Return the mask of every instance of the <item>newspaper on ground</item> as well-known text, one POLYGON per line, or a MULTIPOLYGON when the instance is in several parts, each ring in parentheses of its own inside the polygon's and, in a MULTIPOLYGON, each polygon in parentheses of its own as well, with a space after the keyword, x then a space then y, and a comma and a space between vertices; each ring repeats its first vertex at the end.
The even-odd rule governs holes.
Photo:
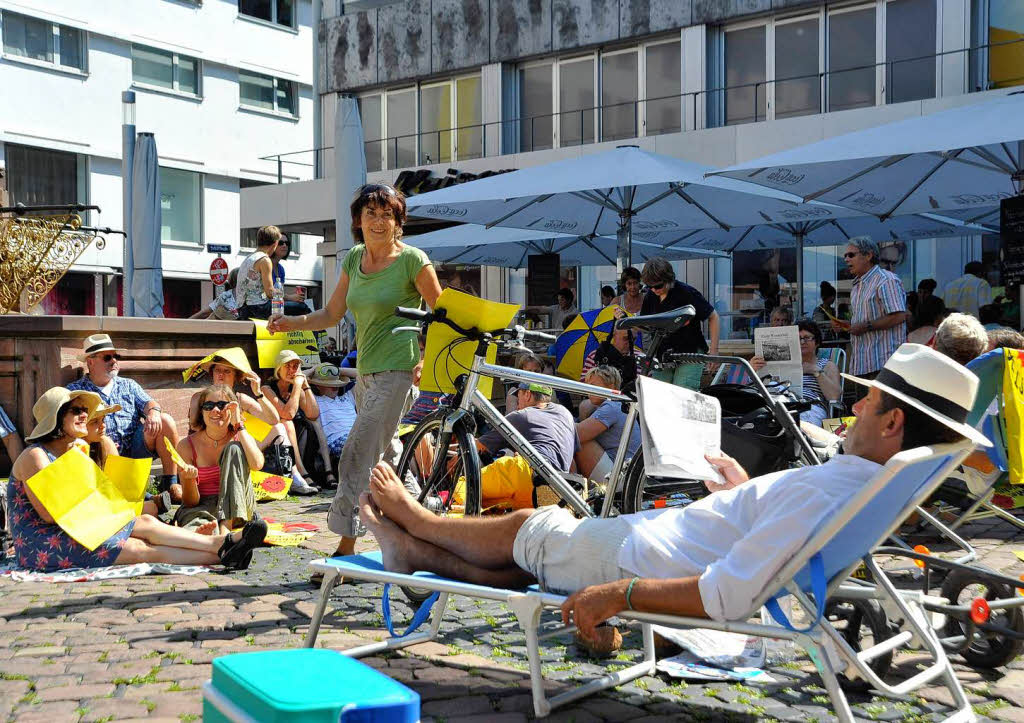
POLYGON ((764 359, 767 365, 757 373, 763 378, 768 374, 788 383, 791 392, 798 400, 803 394, 803 367, 799 341, 799 331, 797 325, 781 327, 759 327, 754 330, 754 354, 764 359))
POLYGON ((645 472, 649 476, 685 479, 707 480, 720 484, 725 483, 718 471, 707 462, 705 455, 720 455, 721 425, 721 407, 718 400, 691 390, 647 377, 637 377, 645 472), (687 440, 686 444, 680 444, 680 440, 687 440))
POLYGON ((765 664, 766 657, 765 638, 703 628, 680 629, 656 625, 652 626, 655 633, 683 648, 698 658, 701 662, 720 668, 759 668, 765 664))

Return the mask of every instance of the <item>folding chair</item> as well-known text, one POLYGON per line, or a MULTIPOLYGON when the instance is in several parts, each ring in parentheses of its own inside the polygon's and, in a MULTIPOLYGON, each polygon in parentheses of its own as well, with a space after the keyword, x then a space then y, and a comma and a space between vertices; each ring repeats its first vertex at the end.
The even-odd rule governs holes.
MULTIPOLYGON (((389 572, 382 567, 379 554, 312 560, 311 567, 325 574, 319 599, 310 624, 305 646, 314 647, 335 578, 341 575, 357 579, 431 589, 438 593, 427 631, 362 645, 342 652, 356 658, 435 639, 451 593, 507 603, 525 632, 534 708, 538 716, 546 715, 555 707, 656 671, 652 624, 689 628, 706 628, 793 641, 805 649, 821 674, 839 720, 853 721, 852 711, 836 676, 840 672, 861 677, 882 692, 900 696, 939 680, 949 689, 957 712, 949 720, 975 720, 972 710, 922 606, 924 602, 936 600, 916 591, 898 591, 871 557, 871 550, 888 537, 914 507, 926 498, 970 452, 974 445, 966 442, 905 451, 895 456, 822 526, 777 574, 747 612, 733 621, 723 621, 623 611, 617 617, 641 623, 644 651, 643 661, 549 698, 543 688, 539 642, 572 630, 559 624, 540 631, 543 608, 559 608, 566 598, 534 589, 519 590, 497 589, 453 580, 426 573, 405 574, 389 572), (908 629, 863 651, 855 651, 823 615, 828 595, 835 593, 847 597, 886 598, 900 613, 908 629), (890 687, 869 667, 872 660, 913 641, 928 653, 932 661, 910 679, 890 687), (775 597, 792 593, 812 616, 811 625, 803 629, 745 622, 765 604, 777 620, 785 620, 775 597), (876 588, 842 584, 862 560, 875 578, 876 588), (825 650, 828 643, 837 652, 841 668, 825 650)), ((425 621, 427 607, 420 608, 412 623, 425 621)), ((390 614, 385 600, 385 621, 389 622, 390 614)))
MULTIPOLYGON (((833 362, 839 370, 840 374, 846 373, 847 357, 847 353, 845 349, 841 347, 820 347, 817 353, 818 357, 833 362)), ((834 417, 842 416, 842 412, 844 408, 843 401, 843 395, 845 388, 845 378, 840 375, 840 390, 838 400, 828 402, 830 414, 834 417)))

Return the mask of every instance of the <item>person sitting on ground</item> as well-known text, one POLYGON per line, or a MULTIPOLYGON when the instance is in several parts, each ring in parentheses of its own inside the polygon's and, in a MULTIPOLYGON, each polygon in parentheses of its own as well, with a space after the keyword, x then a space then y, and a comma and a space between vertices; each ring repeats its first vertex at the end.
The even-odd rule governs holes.
POLYGON ((1001 327, 987 332, 988 342, 987 352, 999 348, 1024 349, 1024 336, 1019 332, 1007 327, 1001 327))
POLYGON ((274 374, 272 382, 263 386, 263 391, 277 410, 284 425, 292 425, 296 452, 295 464, 305 484, 299 486, 295 494, 313 494, 319 492, 318 482, 323 484, 330 469, 329 454, 326 449, 321 449, 320 437, 313 428, 321 414, 307 378, 301 369, 301 359, 293 350, 283 349, 278 355, 274 364, 274 374))
POLYGON ((934 341, 936 330, 945 318, 947 311, 942 298, 934 295, 929 295, 923 299, 919 300, 914 318, 914 329, 907 336, 908 342, 931 346, 934 341))
POLYGON ((346 369, 344 375, 338 367, 332 364, 320 363, 310 371, 309 380, 314 389, 315 399, 320 411, 318 428, 322 429, 324 440, 330 455, 331 470, 335 469, 340 459, 341 451, 357 416, 354 389, 341 394, 341 389, 357 376, 355 369, 346 369))
POLYGON ((986 331, 979 321, 971 315, 959 313, 952 313, 940 324, 935 333, 934 348, 941 353, 964 365, 984 353, 988 347, 988 336, 986 331))
MULTIPOLYGON (((820 427, 823 420, 830 417, 829 402, 838 400, 841 394, 841 382, 839 369, 833 361, 817 356, 822 339, 820 327, 812 321, 804 319, 797 323, 803 370, 803 399, 811 404, 811 408, 800 414, 800 421, 820 427)), ((754 356, 749 362, 757 373, 764 368, 766 361, 761 357, 754 356)))
MULTIPOLYGON (((523 370, 535 373, 543 373, 543 365, 541 361, 534 353, 526 351, 518 354, 515 358, 513 363, 514 369, 523 370)), ((518 384, 510 385, 506 395, 505 412, 506 416, 518 409, 518 384)))
POLYGON ((859 420, 846 437, 844 452, 823 465, 804 467, 751 479, 735 460, 725 455, 708 458, 724 477, 724 484, 706 483, 712 494, 689 505, 607 518, 578 519, 567 509, 555 506, 497 516, 440 517, 432 514, 410 498, 390 466, 378 465, 371 474, 370 489, 360 499, 360 518, 380 543, 385 568, 399 573, 425 571, 486 586, 517 589, 538 581, 543 589, 571 595, 562 607, 563 619, 576 625, 584 640, 595 641, 597 624, 626 609, 727 621, 743 616, 786 562, 898 452, 924 445, 968 440, 987 445, 987 440, 965 422, 978 388, 977 376, 925 346, 906 344, 898 349, 874 380, 849 378, 869 389, 853 409, 859 420))
POLYGON ((251 520, 257 508, 250 470, 263 468, 264 458, 255 440, 246 430, 237 398, 230 388, 224 385, 211 385, 200 393, 198 412, 190 421, 190 427, 196 429, 178 444, 178 452, 187 465, 180 473, 183 489, 183 501, 175 516, 174 524, 182 527, 199 528, 212 521, 226 534, 237 525, 251 520))
POLYGON ((26 439, 31 443, 16 460, 7 487, 12 538, 17 562, 20 567, 45 572, 74 568, 106 567, 111 565, 149 562, 189 565, 208 565, 221 564, 231 569, 246 569, 250 563, 253 549, 261 544, 268 530, 264 521, 248 522, 240 532, 220 535, 201 535, 164 524, 148 514, 139 515, 91 551, 76 541, 59 526, 26 482, 66 453, 80 454, 76 449, 78 441, 86 436, 89 413, 103 403, 99 395, 91 392, 54 387, 47 391, 32 407, 36 425, 26 439))
MULTIPOLYGON (((622 409, 622 403, 591 395, 588 400, 594 411, 575 425, 580 444, 575 460, 580 473, 595 481, 604 481, 611 472, 625 425, 627 415, 622 409)), ((614 390, 620 390, 622 383, 618 370, 613 367, 603 365, 592 368, 583 379, 586 383, 614 390)), ((625 457, 626 462, 637 452, 641 443, 639 419, 637 417, 631 430, 625 457)))
POLYGON ((126 349, 116 348, 108 334, 94 334, 85 339, 81 359, 86 365, 86 375, 66 386, 70 391, 89 391, 97 394, 107 406, 119 406, 121 410, 105 415, 106 433, 115 444, 119 455, 136 459, 160 457, 163 473, 158 485, 159 491, 170 491, 173 501, 180 502, 182 490, 177 478, 177 468, 164 440, 175 446, 179 440, 176 423, 142 388, 137 382, 120 375, 120 360, 126 349))
POLYGON ((15 426, 5 411, 0 406, 0 437, 9 458, 13 462, 20 455, 24 448, 22 440, 15 426))
POLYGON ((210 304, 189 317, 191 319, 203 319, 212 318, 223 320, 238 320, 239 313, 238 306, 234 294, 234 289, 237 283, 238 267, 230 271, 224 289, 210 304))

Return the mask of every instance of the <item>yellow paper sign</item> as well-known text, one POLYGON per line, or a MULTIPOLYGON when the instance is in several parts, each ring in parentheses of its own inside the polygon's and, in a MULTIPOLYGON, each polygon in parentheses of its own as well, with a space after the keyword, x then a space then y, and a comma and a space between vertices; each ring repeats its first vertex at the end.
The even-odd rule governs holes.
POLYGON ((256 329, 256 342, 258 354, 258 363, 260 368, 273 368, 274 361, 282 349, 292 349, 307 365, 319 363, 319 351, 315 336, 312 331, 295 331, 272 334, 266 330, 267 322, 262 320, 252 320, 256 329))
POLYGON ((290 476, 272 474, 253 470, 250 472, 254 489, 256 500, 261 501, 271 499, 277 500, 282 499, 286 496, 290 488, 292 481, 290 476))
MULTIPOLYGON (((429 326, 420 387, 423 391, 450 393, 455 391, 454 380, 471 367, 476 347, 476 342, 467 342, 448 348, 454 340, 464 338, 449 327, 441 323, 434 323, 429 326)), ((517 305, 499 303, 482 299, 449 288, 444 290, 438 300, 436 308, 446 310, 448 318, 463 328, 474 328, 490 331, 506 328, 512 321, 519 309, 517 305)), ((480 391, 487 397, 491 396, 493 380, 489 378, 481 378, 480 391)), ((488 348, 486 360, 491 363, 495 362, 497 351, 496 346, 492 344, 488 348)))
POLYGON ((147 458, 136 459, 114 455, 109 455, 105 461, 103 471, 111 480, 123 496, 125 500, 132 504, 136 515, 141 514, 146 488, 152 465, 152 460, 147 458))
POLYGON ((247 431, 258 442, 262 442, 272 430, 272 426, 259 418, 246 412, 243 412, 244 423, 247 431))
POLYGON ((94 550, 136 517, 135 504, 126 499, 122 490, 88 456, 72 451, 63 455, 25 482, 55 521, 66 533, 89 550, 94 550))
POLYGON ((167 437, 163 437, 164 444, 176 465, 181 466, 190 466, 180 455, 174 446, 167 437))
POLYGON ((1024 470, 1024 452, 1021 448, 1021 434, 1024 429, 1024 371, 1024 352, 1017 350, 1004 348, 1003 407, 1007 438, 1009 477, 1010 483, 1017 484, 1024 482, 1022 474, 1024 470))

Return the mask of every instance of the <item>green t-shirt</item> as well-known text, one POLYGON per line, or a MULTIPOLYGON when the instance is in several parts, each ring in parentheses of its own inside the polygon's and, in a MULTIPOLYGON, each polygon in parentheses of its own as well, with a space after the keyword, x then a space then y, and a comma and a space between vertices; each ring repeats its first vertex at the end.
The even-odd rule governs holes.
POLYGON ((394 315, 397 306, 418 308, 423 300, 415 286, 415 280, 421 269, 431 263, 424 252, 406 244, 399 255, 387 268, 372 274, 364 274, 360 268, 365 245, 359 244, 351 249, 345 256, 342 267, 349 279, 346 301, 355 318, 357 333, 357 369, 360 374, 371 374, 384 371, 411 371, 420 359, 417 335, 409 331, 395 335, 391 333, 394 328, 412 323, 394 315))

